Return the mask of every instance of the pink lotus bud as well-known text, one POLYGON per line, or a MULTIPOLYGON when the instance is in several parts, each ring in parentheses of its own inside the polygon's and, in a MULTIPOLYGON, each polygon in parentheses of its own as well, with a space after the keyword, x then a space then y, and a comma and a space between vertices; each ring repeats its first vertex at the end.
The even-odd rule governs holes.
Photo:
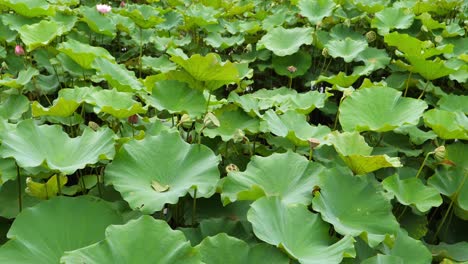
POLYGON ((97 11, 101 13, 101 14, 105 14, 111 11, 111 6, 104 4, 100 4, 96 5, 96 7, 97 11))
POLYGON ((25 52, 22 46, 20 45, 16 45, 15 48, 15 54, 19 56, 21 56, 25 54, 25 52))
POLYGON ((123 8, 124 8, 126 4, 125 1, 121 1, 120 3, 120 7, 123 8))
POLYGON ((128 117, 128 122, 132 124, 136 124, 137 123, 139 119, 138 115, 134 114, 134 115, 128 117))

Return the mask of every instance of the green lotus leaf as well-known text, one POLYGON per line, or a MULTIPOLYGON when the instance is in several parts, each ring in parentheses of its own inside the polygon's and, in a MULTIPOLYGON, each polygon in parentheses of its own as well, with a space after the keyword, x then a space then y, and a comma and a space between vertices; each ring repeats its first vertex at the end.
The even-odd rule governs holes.
POLYGON ((349 87, 357 81, 361 76, 359 75, 346 75, 346 73, 340 71, 337 75, 330 76, 326 76, 320 75, 317 79, 313 84, 317 84, 322 82, 326 82, 333 85, 337 85, 341 87, 349 87))
POLYGON ((209 197, 214 194, 220 175, 217 167, 219 160, 210 149, 203 145, 191 145, 182 140, 178 133, 163 132, 156 136, 151 136, 139 141, 133 140, 123 145, 112 163, 105 168, 106 184, 112 184, 117 191, 119 191, 132 208, 137 208, 144 213, 150 214, 163 209, 165 204, 176 204, 179 198, 185 196, 189 191, 192 196, 201 197, 209 197), (169 189, 164 192, 157 192, 151 187, 153 180, 162 185, 168 185, 169 189))
POLYGON ((455 112, 437 109, 432 109, 426 112, 425 112, 423 117, 425 125, 431 128, 440 138, 447 139, 468 139, 468 119, 464 113, 456 111, 455 112))
POLYGON ((32 114, 33 117, 46 116, 46 115, 51 116, 66 117, 72 115, 80 105, 80 103, 73 100, 68 100, 60 97, 53 101, 53 105, 48 108, 43 107, 39 102, 35 101, 31 104, 32 114))
POLYGON ((312 35, 313 29, 311 28, 296 28, 286 29, 282 27, 277 27, 270 30, 262 37, 258 43, 258 47, 264 47, 269 50, 273 52, 276 56, 284 56, 291 55, 297 52, 302 45, 310 45, 314 39, 312 35))
POLYGON ((143 68, 148 68, 153 70, 153 71, 165 73, 176 69, 176 64, 175 64, 169 60, 166 56, 162 56, 157 58, 146 56, 144 56, 140 59, 142 59, 142 64, 143 68))
POLYGON ((399 127, 394 130, 397 133, 403 134, 409 136, 412 143, 419 145, 423 144, 425 141, 437 138, 437 136, 432 130, 426 131, 420 130, 417 126, 413 125, 405 125, 400 127, 399 127))
POLYGON ((273 68, 277 74, 284 76, 289 76, 287 77, 293 78, 304 75, 308 71, 311 66, 312 59, 310 54, 306 52, 301 51, 287 56, 273 56, 272 60, 273 68))
POLYGON ((143 4, 127 4, 125 8, 121 8, 118 12, 122 15, 129 18, 139 27, 144 29, 148 29, 153 27, 165 21, 165 20, 160 13, 160 10, 152 6, 143 4))
POLYGON ((276 246, 282 249, 301 263, 340 263, 343 257, 354 257, 355 255, 353 244, 354 240, 351 236, 346 236, 337 242, 331 238, 328 232, 329 228, 328 224, 322 221, 318 214, 313 214, 308 210, 306 205, 296 204, 286 205, 277 197, 265 197, 256 201, 252 204, 247 216, 250 223, 252 223, 254 232, 259 239, 276 246))
MULTIPOLYGON (((434 60, 426 60, 421 58, 417 56, 408 55, 407 57, 408 61, 412 64, 409 66, 403 66, 412 72, 416 72, 427 80, 432 80, 440 78, 448 75, 455 72, 457 70, 447 67, 447 66, 445 61, 438 58, 434 60)), ((403 65, 402 62, 396 65, 403 65)))
POLYGON ((71 101, 75 101, 79 103, 85 102, 92 103, 94 102, 94 95, 103 90, 99 87, 86 87, 82 86, 84 87, 66 88, 62 89, 58 92, 59 98, 63 98, 66 100, 71 101))
POLYGON ((39 71, 35 68, 34 67, 30 67, 26 70, 22 70, 18 73, 18 77, 16 79, 7 77, 7 78, 0 79, 0 86, 5 86, 13 88, 21 88, 30 82, 32 78, 38 75, 39 75, 39 71))
POLYGON ((142 106, 140 102, 133 100, 133 94, 125 92, 119 92, 114 89, 110 90, 102 90, 91 95, 86 101, 87 102, 95 106, 93 110, 97 113, 107 113, 119 119, 126 118, 133 115, 138 114, 145 113, 146 111, 142 106))
POLYGON ((259 263, 268 263, 277 264, 282 263, 286 264, 290 262, 289 258, 278 250, 271 246, 266 244, 259 244, 252 246, 250 246, 244 241, 227 235, 227 234, 222 233, 215 236, 206 238, 195 248, 199 250, 203 263, 210 264, 224 263, 227 264, 250 263, 254 264, 259 263))
POLYGON ((103 15, 99 12, 97 10, 95 6, 86 6, 82 5, 79 10, 82 16, 81 20, 87 24, 91 30, 97 33, 112 37, 116 36, 116 24, 109 16, 103 15))
POLYGON ((230 37, 224 37, 220 35, 222 34, 216 33, 209 33, 204 39, 205 43, 215 48, 222 50, 224 50, 230 47, 237 46, 241 45, 244 41, 244 37, 242 35, 238 35, 230 37))
POLYGON ((221 15, 221 10, 217 10, 212 7, 200 3, 196 3, 190 5, 184 12, 185 22, 185 26, 187 29, 192 27, 195 25, 202 27, 209 25, 215 24, 219 23, 217 18, 221 15))
POLYGON ((328 139, 330 143, 332 143, 335 149, 343 160, 354 173, 359 175, 368 173, 386 167, 401 167, 402 165, 397 157, 390 157, 386 155, 371 155, 373 149, 367 145, 364 138, 357 132, 349 132, 339 133, 335 131, 329 135, 328 139))
POLYGON ((377 28, 378 33, 383 36, 389 33, 391 29, 405 29, 409 28, 412 24, 414 19, 414 14, 405 12, 405 10, 401 8, 390 7, 386 7, 386 8, 376 13, 374 18, 372 19, 371 24, 372 28, 377 28))
POLYGON ((399 179, 398 175, 396 174, 386 178, 382 183, 383 187, 389 192, 395 195, 398 200, 401 204, 415 206, 419 211, 423 212, 427 212, 433 207, 437 207, 441 205, 443 201, 437 189, 431 186, 426 186, 418 178, 399 179))
POLYGON ((186 113, 192 116, 201 116, 206 110, 207 101, 201 91, 189 88, 187 84, 185 83, 173 80, 163 80, 155 83, 150 96, 145 96, 143 97, 146 103, 161 111, 166 110, 170 113, 186 113))
POLYGON ((273 90, 262 89, 250 94, 246 94, 241 96, 237 95, 235 92, 231 92, 228 98, 229 101, 242 107, 244 111, 253 116, 258 115, 256 116, 263 117, 262 111, 272 108, 278 109, 282 112, 293 110, 306 115, 316 108, 320 108, 325 105, 325 101, 329 95, 315 91, 311 91, 306 93, 299 93, 295 90, 282 87, 273 90))
POLYGON ((260 130, 273 133, 277 136, 283 137, 288 139, 298 146, 308 146, 309 144, 308 140, 311 138, 322 139, 331 132, 329 127, 320 125, 318 126, 313 126, 308 123, 305 115, 292 111, 287 111, 282 115, 278 115, 272 110, 268 110, 263 117, 264 120, 260 123, 260 130))
POLYGON ((364 40, 356 40, 348 37, 344 39, 330 40, 325 46, 328 50, 329 55, 335 58, 339 57, 343 58, 345 62, 350 62, 354 60, 358 55, 368 47, 368 43, 364 40))
POLYGON ((32 263, 43 264, 58 263, 60 258, 64 252, 77 249, 99 241, 104 238, 104 230, 109 225, 122 223, 122 219, 118 212, 114 210, 111 204, 97 198, 88 196, 74 198, 58 197, 41 203, 31 208, 27 208, 17 216, 7 235, 10 240, 0 248, 0 262, 16 264, 32 263))
POLYGON ((29 110, 29 101, 27 97, 23 95, 9 95, 0 105, 0 117, 7 120, 10 119, 15 120, 20 119, 23 114, 29 110))
POLYGON ((368 72, 372 72, 379 69, 383 69, 389 64, 391 59, 388 55, 386 51, 381 49, 377 49, 372 47, 367 47, 365 50, 360 53, 359 54, 356 59, 358 61, 362 61, 366 64, 363 66, 359 66, 354 68, 354 72, 362 71, 366 73, 368 72), (362 69, 358 68, 360 67, 364 68, 362 69))
POLYGON ((17 173, 16 168, 17 170, 16 164, 14 159, 9 158, 7 159, 0 159, 0 188, 4 182, 11 180, 16 179, 17 175, 17 173))
POLYGON ((99 47, 95 47, 72 39, 68 39, 67 41, 59 44, 57 49, 61 52, 65 54, 82 67, 86 69, 91 69, 93 61, 97 58, 101 58, 106 59, 112 61, 116 61, 113 57, 106 49, 99 47))
POLYGON ((450 259, 461 262, 465 262, 468 261, 468 242, 464 241, 465 242, 461 242, 450 244, 449 244, 442 242, 440 244, 436 245, 428 245, 428 246, 431 251, 433 256, 435 256, 435 259, 449 258, 450 259))
POLYGON ((63 68, 63 70, 72 76, 75 77, 91 76, 96 74, 96 71, 93 69, 85 69, 68 56, 63 53, 58 53, 60 54, 57 54, 56 58, 58 62, 63 68))
POLYGON ((85 168, 89 164, 94 164, 103 159, 111 159, 114 155, 114 147, 113 132, 109 129, 102 129, 95 132, 90 129, 85 129, 82 135, 78 137, 71 138, 63 131, 61 126, 53 125, 36 125, 33 120, 29 119, 20 122, 15 129, 6 133, 3 137, 0 153, 4 158, 9 157, 15 158, 19 166, 24 167, 36 167, 45 164, 49 169, 63 172, 65 174, 73 174, 76 170, 85 168))
POLYGON ((359 90, 354 92, 341 103, 339 110, 339 121, 344 131, 372 131, 383 132, 392 130, 403 125, 409 124, 416 125, 428 105, 422 100, 401 97, 402 93, 392 88, 384 87, 375 87, 359 90))
POLYGON ((300 11, 299 13, 310 21, 311 24, 316 25, 321 24, 322 19, 331 15, 336 5, 335 3, 331 1, 321 0, 315 1, 299 0, 298 5, 300 11))
POLYGON ((403 259, 396 256, 386 255, 377 254, 376 256, 369 258, 361 262, 361 264, 404 264, 404 263, 403 259))
MULTIPOLYGON (((26 184, 25 177, 21 177, 19 181, 17 180, 10 180, 3 183, 0 187, 0 216, 4 218, 11 219, 16 218, 20 212, 19 205, 19 200, 21 198, 22 210, 36 205, 42 201, 40 200, 27 194, 27 193, 23 191, 19 195, 19 188, 23 189, 26 184)), ((8 160, 8 161, 13 160, 12 164, 9 164, 14 174, 14 178, 10 176, 11 179, 16 178, 16 164, 13 159, 3 159, 3 161, 8 160)))
POLYGON ((395 46, 399 50, 405 54, 419 59, 424 60, 433 56, 453 52, 453 45, 445 45, 434 47, 433 43, 429 41, 422 41, 418 39, 407 34, 403 34, 396 32, 392 32, 384 36, 384 41, 390 46, 395 46))
POLYGON ((399 224, 392 213, 392 207, 390 202, 385 196, 382 190, 378 189, 369 179, 364 176, 354 176, 348 171, 341 169, 334 168, 329 170, 321 178, 320 191, 313 199, 312 205, 314 210, 320 212, 323 220, 332 224, 337 232, 343 235, 360 236, 372 247, 384 240, 386 235, 396 234, 399 228, 399 224))
POLYGON ((432 259, 431 253, 427 247, 419 240, 414 239, 407 235, 404 230, 400 230, 397 235, 396 239, 392 248, 389 253, 390 255, 394 256, 399 257, 403 259, 404 263, 410 263, 421 264, 430 263, 432 259))
POLYGON ((235 171, 229 172, 228 176, 223 183, 221 197, 224 204, 228 204, 237 200, 255 200, 263 196, 270 197, 277 196, 287 204, 299 203, 307 205, 311 203, 313 186, 318 185, 319 180, 318 176, 324 169, 320 164, 310 162, 304 157, 298 154, 290 152, 284 153, 276 153, 266 157, 254 156, 244 172, 235 171))
POLYGON ((191 247, 189 242, 185 238, 181 231, 172 230, 166 222, 155 219, 149 216, 142 216, 136 220, 132 220, 123 225, 112 225, 107 228, 105 232, 106 239, 83 248, 66 252, 61 259, 61 263, 68 263, 72 264, 77 263, 97 264, 116 263, 145 263, 149 261, 157 261, 157 263, 178 263, 201 264, 199 251, 191 247))
POLYGON ((438 21, 432 18, 431 14, 427 12, 425 12, 420 15, 416 17, 416 18, 420 20, 426 29, 431 30, 431 31, 435 29, 445 29, 446 26, 445 23, 441 23, 438 21))
POLYGON ((449 111, 450 112, 462 112, 466 114, 468 114, 468 96, 464 95, 460 95, 448 94, 440 99, 437 104, 441 110, 449 111))
POLYGON ((378 12, 382 10, 388 5, 390 1, 388 0, 355 0, 354 3, 359 10, 369 13, 374 13, 378 12))
POLYGON ((213 138, 219 136, 226 142, 232 139, 239 140, 238 136, 239 137, 243 138, 243 136, 246 132, 254 134, 259 131, 260 122, 257 118, 252 118, 243 111, 237 108, 237 106, 229 105, 221 108, 214 111, 214 115, 219 119, 220 125, 214 128, 207 128, 203 130, 203 135, 213 138))
POLYGON ((54 8, 45 0, 0 0, 0 5, 6 6, 14 11, 14 12, 26 17, 52 16, 55 12, 54 8))
POLYGON ((59 189, 64 187, 68 180, 68 178, 64 175, 60 174, 57 180, 57 175, 54 175, 44 183, 35 182, 29 176, 26 180, 26 186, 25 192, 29 195, 37 198, 42 200, 46 200, 56 196, 59 192, 59 189), (60 182, 60 187, 58 186, 60 182))
POLYGON ((18 32, 20 35, 22 41, 26 44, 28 51, 31 51, 39 47, 48 45, 54 38, 62 33, 59 30, 60 26, 54 21, 49 21, 43 20, 40 22, 35 24, 29 25, 25 25, 20 28, 18 32))
POLYGON ((101 57, 97 57, 93 62, 91 66, 93 68, 98 72, 98 76, 104 78, 111 86, 119 91, 126 92, 131 92, 141 90, 145 89, 144 88, 140 81, 136 77, 134 72, 127 69, 124 65, 118 64, 107 59, 101 57))
POLYGON ((239 71, 235 63, 229 62, 231 61, 222 62, 218 54, 210 53, 205 56, 203 56, 196 54, 187 59, 185 59, 179 56, 175 56, 171 57, 171 60, 183 68, 186 73, 195 80, 203 83, 208 90, 215 90, 226 84, 240 81, 240 76, 239 71))

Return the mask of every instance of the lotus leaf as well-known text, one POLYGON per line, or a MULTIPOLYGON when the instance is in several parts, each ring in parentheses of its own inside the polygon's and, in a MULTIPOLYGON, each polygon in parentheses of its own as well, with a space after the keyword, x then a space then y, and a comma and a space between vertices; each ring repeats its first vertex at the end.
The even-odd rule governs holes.
POLYGON ((398 200, 401 204, 415 206, 419 211, 423 212, 427 212, 433 207, 439 207, 442 203, 442 198, 439 193, 438 190, 431 186, 427 186, 422 183, 420 179, 415 178, 403 179, 399 179, 398 175, 395 174, 385 179, 382 183, 383 187, 389 192, 395 195, 398 200))
POLYGON ((41 46, 44 46, 48 44, 58 35, 62 32, 59 31, 59 25, 54 21, 49 21, 43 20, 37 24, 29 25, 24 25, 19 29, 19 33, 22 40, 26 45, 29 51, 31 51, 41 46))
POLYGON ((310 45, 314 39, 312 35, 313 29, 311 28, 296 28, 286 29, 282 27, 277 27, 270 30, 262 37, 258 43, 261 48, 263 46, 267 49, 271 51, 278 56, 284 56, 291 55, 297 52, 302 45, 310 45))
POLYGON ((69 100, 59 97, 58 99, 54 100, 53 105, 48 108, 43 107, 39 102, 35 101, 33 102, 31 106, 32 110, 32 116, 35 117, 48 115, 51 116, 66 117, 72 115, 75 111, 80 105, 80 103, 73 100, 69 100))
POLYGON ((326 17, 331 15, 336 5, 334 2, 325 0, 311 1, 303 0, 298 1, 298 6, 300 10, 300 14, 305 17, 309 20, 311 24, 317 25, 321 24, 322 19, 326 17))
POLYGON ((434 255, 438 258, 449 258, 453 260, 461 262, 466 261, 464 262, 468 261, 468 242, 460 242, 452 244, 448 244, 443 242, 437 245, 428 245, 428 246, 432 253, 434 255))
POLYGON ((26 186, 25 192, 30 195, 39 199, 46 200, 50 198, 55 197, 59 193, 59 189, 63 188, 66 183, 67 183, 68 179, 65 175, 59 175, 57 180, 57 175, 54 175, 44 183, 39 183, 34 181, 29 176, 26 180, 26 186), (59 185, 60 182, 60 187, 59 185))
MULTIPOLYGON (((390 58, 385 50, 377 49, 372 47, 368 47, 357 56, 356 60, 361 61, 363 61, 365 64, 364 68, 366 73, 367 72, 371 72, 380 69, 384 69, 390 62, 391 58, 390 58)), ((355 67, 354 72, 358 71, 355 67)))
POLYGON ((101 15, 96 9, 95 7, 87 6, 80 6, 80 10, 83 17, 81 18, 94 32, 112 37, 116 35, 116 25, 110 17, 101 15))
POLYGON ((434 47, 433 43, 429 41, 422 41, 418 39, 407 34, 403 34, 396 32, 392 32, 384 36, 384 40, 388 45, 397 47, 398 49, 406 55, 412 56, 421 60, 424 60, 433 56, 438 55, 445 53, 451 53, 453 50, 453 45, 445 45, 434 47))
POLYGON ((337 75, 331 76, 326 76, 320 75, 317 79, 313 84, 317 84, 321 82, 325 82, 342 87, 349 87, 358 80, 361 76, 359 75, 347 75, 343 72, 339 72, 337 75))
POLYGON ((345 62, 350 62, 354 60, 357 56, 367 48, 368 44, 365 40, 355 40, 348 37, 344 39, 333 40, 329 41, 325 46, 328 50, 328 53, 334 58, 340 57, 344 59, 345 62))
POLYGON ((78 137, 71 138, 64 132, 60 126, 54 125, 36 125, 33 120, 29 119, 20 122, 16 128, 4 135, 0 151, 2 157, 14 157, 20 167, 36 167, 45 164, 49 169, 62 172, 66 174, 71 174, 89 164, 94 164, 103 159, 110 159, 115 155, 113 133, 110 129, 101 129, 95 132, 90 129, 85 129, 82 135, 78 137))
POLYGON ((271 246, 266 244, 259 244, 252 246, 250 246, 244 241, 227 235, 223 233, 214 236, 205 238, 196 248, 199 250, 202 261, 207 264, 215 264, 220 263, 231 264, 244 263, 248 264, 267 263, 277 264, 282 263, 286 264, 290 262, 289 258, 278 250, 271 246))
POLYGON ((98 76, 102 77, 107 80, 111 87, 123 92, 131 92, 141 90, 143 89, 143 85, 140 82, 135 76, 135 72, 127 70, 125 66, 120 64, 117 64, 101 57, 97 57, 94 61, 91 66, 98 72, 98 76))
POLYGON ((424 123, 434 131, 440 138, 447 139, 468 139, 468 119, 464 113, 459 111, 455 111, 455 112, 437 109, 432 109, 424 113, 424 123))
POLYGON ((432 130, 426 131, 424 131, 413 125, 406 125, 399 127, 394 130, 397 133, 404 134, 409 136, 412 143, 419 145, 423 144, 425 141, 437 138, 437 136, 432 130))
POLYGON ((406 57, 411 64, 409 67, 400 61, 397 61, 397 65, 401 66, 407 69, 412 72, 416 72, 427 80, 432 80, 440 78, 448 75, 455 72, 456 70, 447 66, 447 63, 439 58, 432 60, 426 60, 421 58, 417 56, 410 55, 406 57))
POLYGON ((377 254, 376 256, 369 258, 362 262, 360 263, 363 264, 404 264, 405 262, 400 258, 396 256, 386 255, 377 254))
POLYGON ((101 58, 113 61, 115 60, 111 54, 105 49, 100 47, 95 47, 88 44, 82 43, 76 40, 70 39, 65 42, 60 43, 57 49, 68 56, 74 61, 78 64, 85 69, 91 69, 93 61, 97 58, 101 58))
POLYGON ((29 101, 27 97, 23 95, 10 95, 0 105, 0 117, 7 120, 10 119, 16 120, 20 118, 23 114, 29 110, 29 101))
POLYGON ((468 114, 468 96, 464 95, 460 95, 448 94, 440 99, 437 104, 438 104, 441 110, 443 110, 451 112, 462 112, 466 114, 468 114))
POLYGON ((176 69, 176 64, 172 62, 165 56, 158 57, 158 58, 146 56, 144 56, 140 59, 142 59, 142 64, 143 68, 149 68, 153 70, 153 71, 165 73, 176 69))
POLYGON ((17 177, 17 173, 16 168, 17 170, 16 164, 14 159, 8 158, 10 159, 0 159, 0 187, 4 182, 15 179, 17 177))
POLYGON ((391 235, 397 233, 399 225, 391 210, 391 206, 390 202, 385 196, 382 190, 378 189, 369 179, 364 176, 354 176, 348 171, 342 169, 334 168, 321 176, 320 191, 313 199, 312 205, 314 210, 320 212, 323 220, 332 224, 337 232, 343 235, 360 236, 372 247, 384 240, 386 235, 391 235))
POLYGON ((125 92, 119 92, 113 89, 111 90, 102 90, 90 96, 93 96, 86 101, 94 106, 95 104, 94 111, 97 113, 107 113, 117 118, 127 118, 130 116, 137 114, 145 113, 146 111, 142 106, 140 102, 133 100, 133 94, 125 92))
POLYGON ((122 15, 128 17, 139 27, 145 29, 151 28, 160 23, 164 22, 165 19, 160 15, 159 9, 149 5, 141 4, 127 4, 126 8, 120 9, 119 12, 122 15))
POLYGON ((30 17, 34 17, 52 15, 56 12, 50 4, 45 0, 0 0, 0 5, 6 6, 10 8, 15 12, 23 16, 30 17))
POLYGON ((340 123, 344 131, 374 131, 381 132, 390 131, 400 126, 408 124, 416 125, 425 109, 428 107, 425 101, 409 98, 401 98, 401 92, 388 87, 374 87, 360 90, 354 92, 342 102, 339 109, 340 113, 339 118, 340 123))
POLYGON ((253 203, 248 213, 248 219, 252 224, 255 235, 261 240, 281 248, 301 263, 340 263, 343 257, 351 257, 355 255, 353 244, 354 240, 351 236, 346 236, 334 244, 334 240, 328 235, 329 226, 321 220, 318 214, 314 214, 309 211, 305 205, 299 204, 294 204, 286 205, 277 197, 264 197, 253 203), (296 227, 301 226, 301 228, 296 227))
POLYGON ((30 67, 26 70, 22 70, 18 73, 18 77, 16 79, 8 78, 0 79, 0 85, 15 88, 21 88, 30 82, 32 78, 38 75, 39 75, 39 71, 32 67, 30 67))
POLYGON ((42 264, 58 263, 60 258, 64 252, 80 248, 99 241, 104 238, 104 231, 107 226, 113 224, 120 224, 122 219, 118 212, 113 209, 111 204, 97 198, 84 196, 75 198, 57 197, 47 201, 42 202, 34 207, 28 208, 21 212, 15 220, 7 235, 10 240, 0 248, 0 262, 15 264, 33 263, 42 264))
POLYGON ((217 167, 218 159, 209 148, 202 145, 191 145, 183 141, 178 133, 161 132, 160 135, 147 137, 140 141, 133 140, 123 145, 113 161, 105 170, 106 184, 112 184, 122 195, 132 208, 137 208, 144 213, 150 214, 163 209, 164 205, 177 203, 178 199, 184 196, 189 192, 192 196, 201 197, 209 197, 214 194, 219 175, 217 167), (151 186, 154 181, 163 186, 168 185, 168 190, 164 192, 157 192, 151 186))
POLYGON ((404 260, 404 263, 410 263, 421 264, 430 263, 432 259, 431 253, 427 247, 420 241, 414 239, 407 235, 405 231, 400 230, 397 235, 396 239, 392 248, 390 251, 390 255, 399 257, 404 260))
POLYGON ((276 73, 283 76, 288 76, 291 78, 293 78, 304 75, 308 71, 311 66, 311 57, 309 53, 301 51, 287 56, 273 56, 272 63, 273 63, 273 67, 276 73))
POLYGON ((207 44, 215 48, 219 48, 221 50, 227 49, 227 48, 240 45, 244 42, 244 38, 242 35, 238 35, 230 37, 224 37, 222 36, 218 33, 210 33, 204 40, 207 44))
MULTIPOLYGON (((26 183, 25 178, 20 176, 20 180, 10 180, 3 183, 0 187, 0 216, 7 219, 12 219, 17 217, 20 212, 19 203, 19 199, 21 199, 22 206, 22 210, 33 206, 39 203, 41 200, 38 199, 27 194, 23 191, 19 192, 19 187, 22 186, 24 187, 26 183), (20 182, 20 186, 18 185, 20 182)), ((16 179, 16 164, 14 163, 9 165, 12 166, 12 174, 13 172, 16 179)))
POLYGON ((395 28, 398 29, 404 29, 408 28, 412 25, 414 17, 413 13, 404 12, 406 11, 400 8, 388 7, 376 13, 374 18, 372 19, 371 24, 372 28, 377 28, 378 33, 383 36, 389 33, 390 30, 395 28))
POLYGON ((61 259, 61 263, 86 263, 90 264, 135 263, 178 263, 201 264, 200 257, 198 250, 192 248, 181 232, 172 230, 166 222, 160 220, 156 220, 149 216, 141 216, 139 219, 130 221, 123 225, 112 225, 107 228, 105 232, 106 239, 83 248, 66 252, 61 259))

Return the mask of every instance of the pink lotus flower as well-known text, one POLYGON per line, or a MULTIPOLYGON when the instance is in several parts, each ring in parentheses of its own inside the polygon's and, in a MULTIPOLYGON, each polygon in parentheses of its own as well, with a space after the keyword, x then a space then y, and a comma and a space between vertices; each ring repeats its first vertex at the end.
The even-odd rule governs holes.
POLYGON ((15 54, 19 56, 21 56, 25 54, 25 52, 22 46, 20 45, 16 45, 15 48, 15 54))
POLYGON ((97 11, 101 13, 101 14, 105 14, 111 11, 111 6, 104 4, 100 4, 96 5, 96 7, 97 11))
POLYGON ((121 1, 120 3, 120 7, 123 8, 124 8, 126 4, 125 1, 121 1))

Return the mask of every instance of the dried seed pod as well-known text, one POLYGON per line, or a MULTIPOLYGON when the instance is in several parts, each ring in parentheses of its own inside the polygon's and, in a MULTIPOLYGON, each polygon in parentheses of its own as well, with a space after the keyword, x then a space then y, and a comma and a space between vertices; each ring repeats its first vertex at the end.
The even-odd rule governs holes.
POLYGON ((238 169, 237 165, 230 163, 232 164, 228 164, 225 168, 225 170, 227 173, 235 171, 239 171, 239 167, 238 169))

